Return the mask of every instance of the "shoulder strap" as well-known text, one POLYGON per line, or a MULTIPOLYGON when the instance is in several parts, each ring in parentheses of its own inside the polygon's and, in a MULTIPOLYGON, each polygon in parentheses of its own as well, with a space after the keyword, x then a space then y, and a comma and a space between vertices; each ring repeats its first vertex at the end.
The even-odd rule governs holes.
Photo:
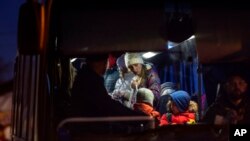
POLYGON ((166 113, 166 116, 169 123, 172 123, 172 113, 166 113))

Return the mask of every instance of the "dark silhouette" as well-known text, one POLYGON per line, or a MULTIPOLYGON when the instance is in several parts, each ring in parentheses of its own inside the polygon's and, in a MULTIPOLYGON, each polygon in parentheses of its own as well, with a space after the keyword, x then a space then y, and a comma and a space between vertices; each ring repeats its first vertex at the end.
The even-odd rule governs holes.
POLYGON ((101 55, 86 56, 86 65, 83 65, 83 66, 75 78, 75 82, 74 82, 72 90, 71 109, 70 116, 96 117, 119 116, 142 116, 146 114, 136 112, 124 106, 120 103, 119 102, 112 99, 108 94, 104 85, 104 82, 103 75, 105 72, 108 54, 103 54, 101 55))

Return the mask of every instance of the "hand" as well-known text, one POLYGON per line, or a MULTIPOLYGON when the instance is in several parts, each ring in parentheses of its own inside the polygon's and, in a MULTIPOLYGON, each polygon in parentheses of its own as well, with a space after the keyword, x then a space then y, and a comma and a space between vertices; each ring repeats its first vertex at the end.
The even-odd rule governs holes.
POLYGON ((122 95, 123 94, 119 91, 115 91, 111 96, 113 97, 111 98, 117 100, 121 99, 122 95))
POLYGON ((138 82, 137 80, 132 80, 131 83, 131 88, 135 89, 138 88, 139 83, 138 82))
POLYGON ((131 88, 136 89, 137 89, 141 82, 142 78, 138 76, 137 76, 133 77, 133 78, 131 82, 131 88))

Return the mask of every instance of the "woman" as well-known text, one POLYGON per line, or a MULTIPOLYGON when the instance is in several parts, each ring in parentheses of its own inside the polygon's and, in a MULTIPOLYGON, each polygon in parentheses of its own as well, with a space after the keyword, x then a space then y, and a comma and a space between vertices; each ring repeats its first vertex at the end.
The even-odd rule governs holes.
POLYGON ((144 63, 144 62, 140 54, 136 53, 126 53, 125 56, 125 61, 126 65, 135 75, 131 83, 131 88, 134 88, 132 89, 137 90, 142 87, 150 89, 153 92, 154 96, 154 106, 155 108, 158 103, 158 100, 160 96, 160 89, 161 91, 160 83, 160 79, 156 70, 154 69, 152 64, 150 64, 144 63))

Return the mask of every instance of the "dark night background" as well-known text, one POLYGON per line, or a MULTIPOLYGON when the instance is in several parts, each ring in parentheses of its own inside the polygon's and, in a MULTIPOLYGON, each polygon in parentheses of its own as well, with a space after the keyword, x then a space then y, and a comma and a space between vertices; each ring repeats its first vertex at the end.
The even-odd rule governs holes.
POLYGON ((2 83, 9 80, 13 78, 13 72, 15 57, 17 53, 17 32, 18 14, 19 8, 21 4, 25 2, 25 0, 0 0, 0 83, 2 83))

